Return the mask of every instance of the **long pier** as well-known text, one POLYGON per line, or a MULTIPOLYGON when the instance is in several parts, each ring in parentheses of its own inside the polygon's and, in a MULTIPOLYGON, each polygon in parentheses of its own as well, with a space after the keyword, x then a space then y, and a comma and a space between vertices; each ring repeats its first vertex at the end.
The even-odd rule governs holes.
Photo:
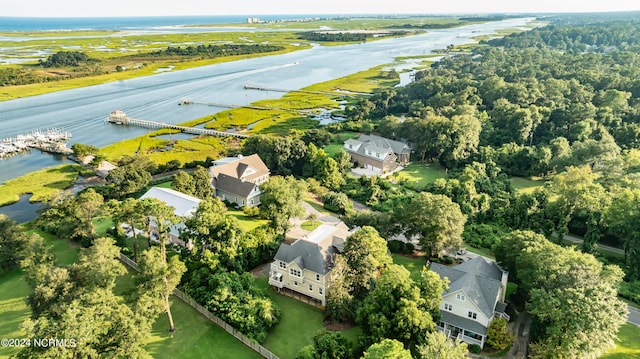
POLYGON ((113 110, 105 121, 111 123, 121 125, 128 125, 154 129, 168 128, 169 129, 175 129, 185 133, 200 135, 209 135, 219 137, 226 137, 247 138, 248 136, 244 134, 234 133, 201 128, 182 126, 166 123, 148 120, 136 119, 127 116, 126 113, 120 110, 113 110))
POLYGON ((193 100, 186 98, 179 102, 179 105, 197 104, 215 107, 228 108, 232 109, 237 108, 245 108, 259 110, 277 110, 297 112, 303 112, 303 110, 290 108, 271 106, 242 105, 217 103, 193 100))
POLYGON ((296 90, 288 89, 274 88, 266 86, 261 85, 249 84, 245 84, 243 89, 253 90, 268 91, 288 93, 289 92, 297 92, 311 94, 316 94, 332 96, 348 96, 348 93, 342 93, 326 92, 318 91, 296 90))

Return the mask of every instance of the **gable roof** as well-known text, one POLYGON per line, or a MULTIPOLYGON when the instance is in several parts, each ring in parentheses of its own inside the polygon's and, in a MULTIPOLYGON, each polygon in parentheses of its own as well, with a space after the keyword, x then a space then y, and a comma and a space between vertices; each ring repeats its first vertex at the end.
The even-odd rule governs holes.
POLYGON ((298 239, 292 244, 283 243, 279 248, 274 258, 287 263, 296 263, 300 269, 307 269, 319 274, 327 274, 333 267, 335 255, 339 252, 347 236, 350 234, 347 227, 342 221, 335 225, 327 224, 323 224, 302 238, 298 239))
POLYGON ((255 179, 269 174, 269 170, 257 154, 253 154, 245 157, 238 157, 234 160, 231 158, 225 158, 219 161, 214 162, 214 166, 210 167, 209 171, 214 179, 219 177, 222 174, 239 179, 250 182, 255 179))
POLYGON ((171 189, 158 187, 153 187, 143 195, 139 199, 152 198, 157 199, 175 208, 174 214, 181 217, 189 217, 195 212, 201 200, 197 198, 171 189))
POLYGON ((503 272, 494 261, 487 262, 483 257, 479 256, 454 267, 447 267, 437 263, 432 264, 430 269, 440 275, 442 278, 446 277, 450 280, 449 290, 443 294, 443 297, 456 292, 461 291, 465 293, 466 297, 470 300, 489 318, 491 318, 496 307, 499 297, 499 293, 502 286, 502 276, 503 272))
POLYGON ((251 182, 244 181, 239 179, 235 177, 224 174, 220 174, 212 180, 212 186, 217 189, 240 196, 244 198, 248 198, 251 193, 257 185, 251 182))

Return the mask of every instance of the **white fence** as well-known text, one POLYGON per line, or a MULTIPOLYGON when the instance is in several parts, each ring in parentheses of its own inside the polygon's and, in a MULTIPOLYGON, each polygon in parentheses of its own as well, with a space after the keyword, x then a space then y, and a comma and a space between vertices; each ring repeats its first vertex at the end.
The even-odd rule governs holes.
MULTIPOLYGON (((246 336, 218 317, 184 293, 176 288, 173 293, 177 297, 194 308, 200 313, 233 336, 245 345, 261 355, 265 358, 272 359, 278 359, 280 358, 254 340, 246 336)), ((139 271, 138 264, 125 255, 120 252, 120 260, 137 271, 139 271)))

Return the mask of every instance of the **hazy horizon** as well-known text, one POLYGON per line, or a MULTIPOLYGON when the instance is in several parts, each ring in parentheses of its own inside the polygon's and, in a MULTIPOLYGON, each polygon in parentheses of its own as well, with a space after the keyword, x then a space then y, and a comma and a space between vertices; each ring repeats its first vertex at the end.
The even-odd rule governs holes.
POLYGON ((639 3, 623 0, 599 1, 593 0, 568 0, 561 2, 554 0, 541 0, 534 2, 514 0, 490 0, 482 1, 460 0, 432 3, 418 3, 408 0, 398 0, 391 2, 387 0, 371 0, 365 3, 328 0, 322 2, 297 0, 281 0, 270 2, 255 0, 242 0, 221 4, 217 4, 207 0, 185 0, 177 2, 170 0, 138 0, 134 2, 127 0, 112 0, 108 2, 88 2, 84 0, 60 0, 53 2, 49 0, 24 0, 6 5, 3 9, 2 17, 96 17, 185 16, 225 16, 230 15, 254 17, 273 15, 402 15, 438 15, 526 13, 569 13, 592 12, 617 12, 640 11, 639 3))

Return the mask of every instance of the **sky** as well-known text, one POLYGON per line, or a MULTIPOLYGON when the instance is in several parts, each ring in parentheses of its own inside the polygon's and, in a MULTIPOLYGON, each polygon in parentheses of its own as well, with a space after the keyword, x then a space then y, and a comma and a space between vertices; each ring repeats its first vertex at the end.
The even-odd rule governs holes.
POLYGON ((636 0, 254 0, 221 1, 217 0, 41 0, 20 0, 10 1, 4 0, 0 12, 0 16, 71 17, 130 16, 173 16, 196 15, 240 15, 255 16, 271 14, 410 14, 472 13, 555 12, 588 12, 640 10, 640 1, 636 0))

